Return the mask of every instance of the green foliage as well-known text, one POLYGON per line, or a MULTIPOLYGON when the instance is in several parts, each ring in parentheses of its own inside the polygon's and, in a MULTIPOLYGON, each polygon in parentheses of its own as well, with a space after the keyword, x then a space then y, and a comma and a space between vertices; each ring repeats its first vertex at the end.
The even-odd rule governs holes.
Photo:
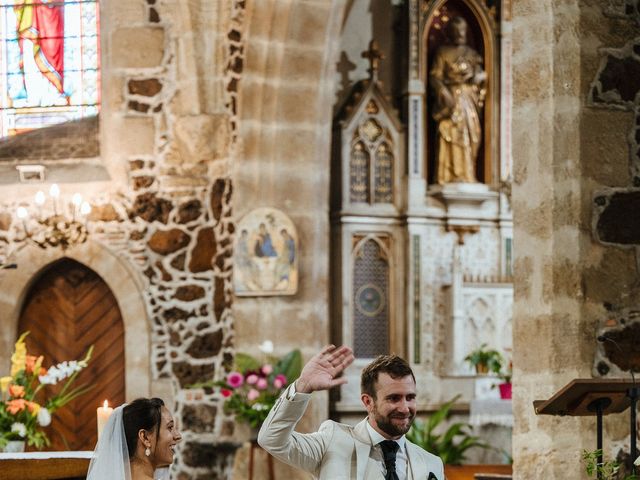
POLYGON ((297 379, 301 372, 303 366, 302 363, 302 356, 300 350, 295 349, 284 356, 275 363, 273 375, 283 374, 290 381, 297 379))
POLYGON ((205 382, 191 385, 188 388, 207 388, 218 387, 220 394, 225 398, 224 407, 225 411, 234 415, 237 420, 248 424, 254 428, 259 428, 266 418, 270 410, 284 389, 299 376, 302 369, 302 354, 297 348, 280 358, 269 357, 264 364, 254 357, 244 353, 237 353, 234 362, 233 371, 228 374, 225 380, 205 382))
MULTIPOLYGON (((589 477, 600 478, 603 480, 618 480, 620 465, 617 461, 612 460, 606 461, 601 464, 598 463, 598 457, 603 455, 603 451, 600 449, 591 451, 583 450, 582 458, 585 464, 585 470, 589 477)), ((640 480, 640 476, 632 474, 625 476, 623 480, 640 480)))
POLYGON ((487 344, 483 343, 478 349, 474 350, 467 355, 464 360, 469 363, 473 367, 475 367, 478 372, 482 372, 484 367, 486 371, 498 374, 501 372, 504 360, 501 354, 496 349, 487 349, 487 344))
POLYGON ((475 447, 487 449, 492 447, 484 442, 478 437, 471 434, 471 426, 465 423, 452 423, 444 433, 437 433, 438 426, 450 417, 450 411, 454 404, 461 396, 459 394, 451 400, 445 403, 424 422, 416 419, 411 429, 406 435, 409 440, 427 451, 440 457, 445 464, 458 465, 462 464, 466 458, 466 451, 475 447))
POLYGON ((260 369, 261 363, 256 359, 250 355, 243 353, 237 353, 235 357, 234 364, 234 369, 241 372, 256 371, 260 369))

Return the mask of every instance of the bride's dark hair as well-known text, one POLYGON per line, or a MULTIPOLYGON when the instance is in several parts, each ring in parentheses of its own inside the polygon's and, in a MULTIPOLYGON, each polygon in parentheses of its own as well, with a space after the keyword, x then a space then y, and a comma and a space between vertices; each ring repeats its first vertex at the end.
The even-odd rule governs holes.
POLYGON ((163 399, 158 398, 138 398, 124 407, 123 412, 123 423, 129 458, 133 459, 135 455, 138 438, 139 429, 143 429, 150 432, 155 428, 157 434, 159 433, 161 420, 161 409, 164 405, 163 399))

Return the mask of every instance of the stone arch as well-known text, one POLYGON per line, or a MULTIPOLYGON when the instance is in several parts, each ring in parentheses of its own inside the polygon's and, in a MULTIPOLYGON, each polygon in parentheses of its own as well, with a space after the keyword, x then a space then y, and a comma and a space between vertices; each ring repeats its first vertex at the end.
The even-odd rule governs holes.
POLYGON ((1 271, 0 280, 0 315, 8 327, 0 334, 0 365, 8 365, 16 336, 19 316, 25 297, 30 287, 41 271, 53 262, 64 257, 70 258, 79 262, 96 272, 105 282, 114 294, 121 312, 125 330, 125 383, 127 399, 151 395, 151 365, 150 361, 151 347, 150 323, 143 296, 144 290, 143 280, 130 264, 100 243, 88 241, 63 252, 58 249, 41 249, 35 246, 28 245, 15 252, 7 261, 18 264, 18 269, 1 271))

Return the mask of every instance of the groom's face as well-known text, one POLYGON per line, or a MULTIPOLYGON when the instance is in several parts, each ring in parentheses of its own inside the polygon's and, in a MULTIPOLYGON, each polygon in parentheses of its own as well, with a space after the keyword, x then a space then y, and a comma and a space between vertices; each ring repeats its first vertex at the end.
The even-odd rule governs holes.
POLYGON ((386 438, 391 439, 397 439, 409 431, 416 414, 416 386, 412 375, 395 379, 385 373, 380 373, 375 385, 376 397, 374 398, 366 394, 362 394, 362 400, 367 409, 369 422, 372 427, 386 438))

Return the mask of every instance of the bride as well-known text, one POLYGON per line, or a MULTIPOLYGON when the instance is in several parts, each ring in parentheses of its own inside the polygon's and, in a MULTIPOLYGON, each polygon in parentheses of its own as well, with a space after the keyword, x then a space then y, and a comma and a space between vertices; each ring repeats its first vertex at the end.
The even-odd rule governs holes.
POLYGON ((110 417, 101 434, 88 470, 86 480, 130 480, 169 479, 169 467, 173 460, 175 446, 182 438, 170 412, 159 398, 140 398, 116 408, 110 417))

